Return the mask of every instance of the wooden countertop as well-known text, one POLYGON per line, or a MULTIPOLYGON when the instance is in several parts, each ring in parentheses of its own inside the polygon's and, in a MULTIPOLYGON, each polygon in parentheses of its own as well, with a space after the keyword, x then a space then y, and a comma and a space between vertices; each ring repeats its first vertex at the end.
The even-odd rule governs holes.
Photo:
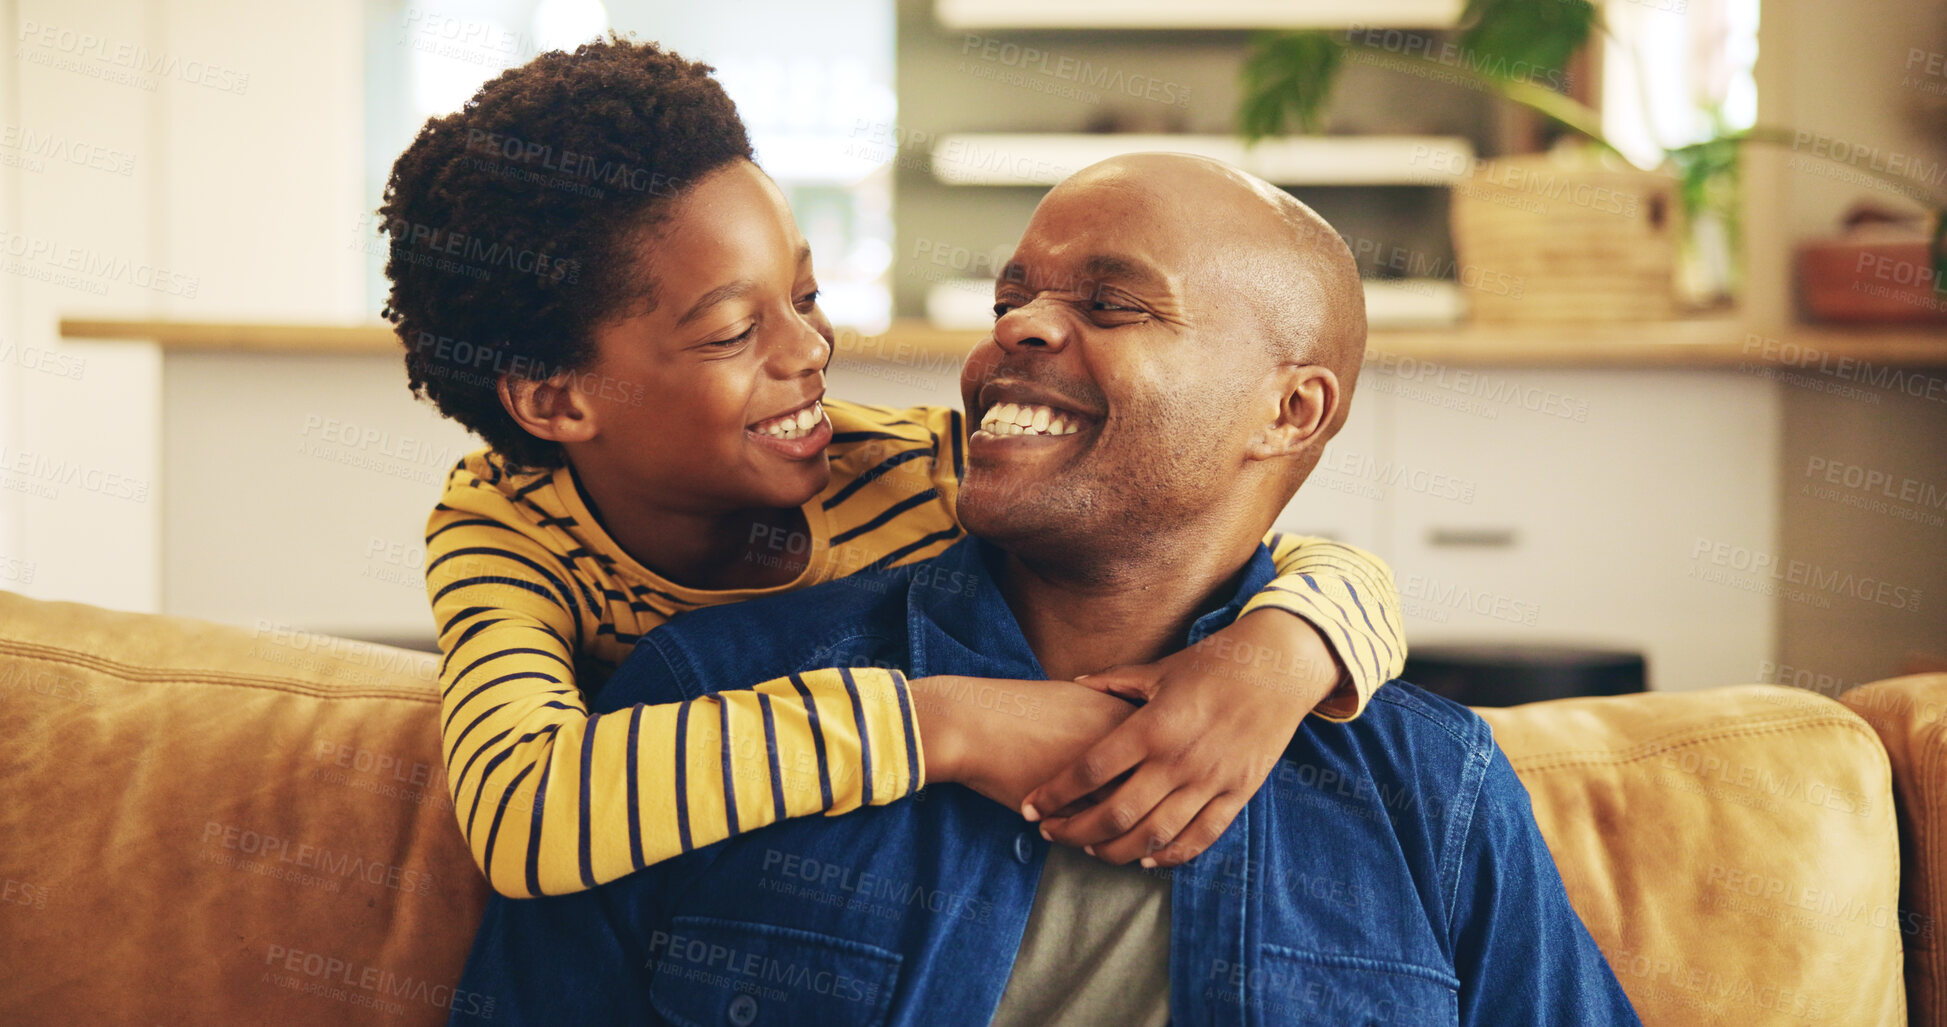
MULTIPOLYGON (((1379 330, 1370 334, 1369 356, 1465 366, 1731 369, 1748 364, 1834 369, 1842 360, 1888 366, 1947 366, 1947 326, 1888 326, 1856 327, 1797 325, 1769 332, 1751 329, 1733 318, 1583 325, 1463 325, 1452 328, 1379 330)), ((173 351, 228 351, 324 355, 397 353, 400 345, 387 324, 286 324, 62 318, 60 335, 73 340, 147 340, 173 351)), ((959 356, 981 338, 981 332, 939 329, 923 321, 900 321, 880 337, 840 330, 839 359, 877 359, 896 363, 924 357, 959 356)))

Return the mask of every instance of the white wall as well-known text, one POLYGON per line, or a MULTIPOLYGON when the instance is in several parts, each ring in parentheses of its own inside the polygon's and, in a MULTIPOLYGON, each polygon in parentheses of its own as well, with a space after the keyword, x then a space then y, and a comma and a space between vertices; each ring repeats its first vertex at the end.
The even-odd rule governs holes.
POLYGON ((465 436, 409 399, 397 358, 162 354, 147 343, 61 342, 55 325, 62 315, 191 320, 352 321, 369 319, 362 277, 362 141, 363 5, 256 4, 227 0, 171 5, 115 0, 69 3, 16 0, 4 9, 12 37, 0 64, 10 167, 0 168, 0 225, 12 247, 63 246, 32 268, 45 276, 78 262, 59 282, 28 277, 11 257, 0 280, 0 447, 0 585, 44 597, 253 623, 260 618, 368 635, 424 632, 424 589, 373 578, 363 557, 375 537, 387 548, 417 540, 443 469, 359 470, 366 442, 340 453, 324 435, 326 427, 352 423, 395 446, 423 440, 427 454, 460 450, 465 436), (108 171, 56 158, 78 144, 104 156, 108 171))
POLYGON ((96 56, 121 52, 153 59, 165 44, 147 6, 121 0, 65 3, 17 0, 8 8, 7 107, 7 204, 0 227, 8 304, 0 346, 12 345, 0 393, 6 409, 4 466, 0 468, 1 554, 32 563, 31 572, 0 584, 36 595, 81 599, 135 609, 154 609, 158 601, 158 358, 150 346, 69 346, 57 339, 56 320, 65 313, 147 316, 170 309, 153 273, 168 260, 157 230, 158 199, 164 186, 164 92, 196 87, 119 67, 96 56), (51 366, 81 373, 78 379, 40 369, 51 366), (106 168, 86 166, 97 152, 106 168))

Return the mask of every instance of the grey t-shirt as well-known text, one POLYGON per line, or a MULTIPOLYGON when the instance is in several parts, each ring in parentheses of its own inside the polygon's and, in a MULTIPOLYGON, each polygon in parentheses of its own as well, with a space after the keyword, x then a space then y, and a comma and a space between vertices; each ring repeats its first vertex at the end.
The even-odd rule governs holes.
POLYGON ((1046 859, 1019 952, 991 1027, 1042 1027, 1046 1025, 1131 1025, 1135 1027, 1165 1027, 1169 1021, 1170 876, 1134 865, 1112 866, 1068 846, 1054 845, 1046 859))

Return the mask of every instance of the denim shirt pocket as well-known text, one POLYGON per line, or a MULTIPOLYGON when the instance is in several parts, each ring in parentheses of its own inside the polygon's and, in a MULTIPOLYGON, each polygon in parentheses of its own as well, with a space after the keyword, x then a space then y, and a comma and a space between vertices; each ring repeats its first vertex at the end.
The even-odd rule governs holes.
POLYGON ((776 1025, 876 1025, 884 1022, 903 959, 899 954, 877 947, 817 933, 762 924, 707 917, 679 916, 650 938, 648 999, 658 1014, 680 1027, 776 1025))
POLYGON ((1243 981, 1245 1003, 1257 1009, 1245 1022, 1340 1027, 1447 1027, 1458 1024, 1458 980, 1448 973, 1409 963, 1332 954, 1264 944, 1257 973, 1243 981))

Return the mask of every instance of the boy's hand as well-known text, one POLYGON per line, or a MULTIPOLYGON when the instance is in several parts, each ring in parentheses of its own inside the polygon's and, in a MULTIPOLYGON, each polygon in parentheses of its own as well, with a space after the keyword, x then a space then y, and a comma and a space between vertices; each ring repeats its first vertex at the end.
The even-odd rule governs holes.
POLYGON ((1104 739, 1134 714, 1135 707, 1098 689, 1064 681, 1035 681, 936 676, 909 681, 926 758, 927 783, 960 783, 1015 811, 1030 791, 1104 739))
POLYGON ((1115 731, 1028 795, 1021 813, 1030 820, 1042 819, 1043 834, 1053 841, 1083 848, 1112 865, 1141 859, 1144 866, 1177 866, 1215 842, 1266 778, 1305 716, 1338 685, 1341 673, 1332 653, 1310 623, 1281 610, 1253 612, 1196 645, 1148 665, 1120 667, 1088 676, 1081 683, 1130 700, 1148 702, 1115 731), (1111 784, 1105 795, 1084 809, 1074 805, 1111 784))

